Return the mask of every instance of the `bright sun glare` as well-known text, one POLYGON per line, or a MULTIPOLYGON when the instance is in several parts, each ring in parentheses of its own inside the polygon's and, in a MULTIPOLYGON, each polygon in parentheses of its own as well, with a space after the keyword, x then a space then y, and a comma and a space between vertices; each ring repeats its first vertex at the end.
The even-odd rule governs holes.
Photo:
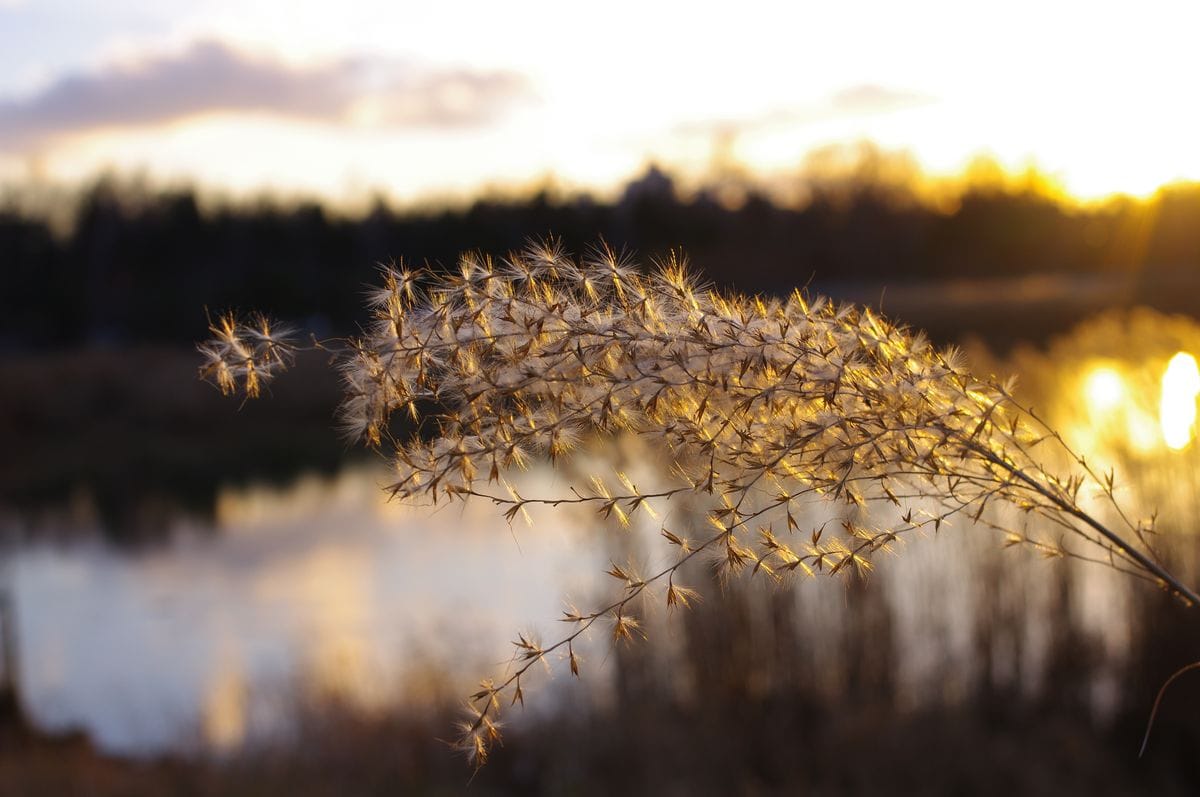
POLYGON ((1100 415, 1110 412, 1120 406, 1125 397, 1125 389, 1123 381, 1118 372, 1112 367, 1102 366, 1092 370, 1085 380, 1084 387, 1085 394, 1088 405, 1093 414, 1100 415))
POLYGON ((1160 405, 1160 420, 1164 441, 1169 448, 1176 450, 1186 447, 1191 440, 1196 418, 1196 400, 1200 390, 1200 372, 1195 357, 1185 352, 1178 352, 1171 359, 1163 375, 1160 405))

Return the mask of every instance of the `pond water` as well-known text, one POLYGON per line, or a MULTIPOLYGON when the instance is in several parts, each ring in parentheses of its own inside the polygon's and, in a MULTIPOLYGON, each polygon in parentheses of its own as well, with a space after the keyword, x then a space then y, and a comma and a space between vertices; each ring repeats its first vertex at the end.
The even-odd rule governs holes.
POLYGON ((280 723, 298 688, 330 691, 367 707, 399 699, 421 666, 432 667, 455 683, 494 673, 510 654, 513 634, 558 615, 565 595, 586 591, 599 570, 599 552, 571 522, 510 529, 496 510, 482 505, 446 507, 433 512, 389 504, 379 486, 384 474, 361 466, 330 480, 304 477, 286 489, 228 489, 221 493, 212 527, 181 519, 163 531, 164 542, 138 550, 116 549, 91 536, 50 539, 34 534, 9 553, 5 574, 15 621, 15 648, 20 698, 30 719, 43 730, 84 730, 106 751, 137 755, 178 747, 235 745, 280 723))
MULTIPOLYGON (((422 699, 432 683, 454 700, 471 692, 477 679, 503 671, 516 632, 529 628, 553 639, 564 598, 595 606, 614 547, 590 516, 561 514, 510 528, 496 508, 481 503, 435 508, 407 507, 386 501, 382 471, 357 466, 334 478, 305 477, 285 488, 248 487, 221 491, 212 525, 177 519, 158 543, 138 549, 114 548, 96 535, 29 535, 9 553, 5 575, 14 611, 19 696, 30 719, 44 731, 84 730, 104 751, 137 756, 172 750, 224 750, 278 734, 311 693, 330 694, 367 709, 422 699)), ((865 640, 868 655, 890 656, 899 704, 914 708, 966 691, 975 676, 978 623, 997 606, 997 594, 980 594, 980 573, 1002 566, 1006 594, 1019 596, 1028 613, 1019 622, 1011 654, 997 666, 1022 675, 1022 688, 1034 690, 1049 645, 1051 564, 1017 562, 990 534, 966 527, 905 543, 902 556, 888 557, 872 580, 889 618, 884 637, 865 640)), ((838 639, 851 610, 845 582, 819 578, 796 583, 797 621, 813 639, 838 639)), ((844 651, 837 644, 812 646, 816 688, 839 694, 844 651)), ((1100 599, 1082 601, 1082 608, 1112 606, 1113 574, 1099 568, 1084 570, 1075 589, 1101 591, 1100 599)), ((1128 643, 1125 626, 1104 610, 1079 622, 1104 632, 1114 661, 1128 643)), ((577 682, 565 677, 539 687, 538 707, 554 706, 554 688, 577 682)), ((604 684, 590 663, 586 689, 604 684)), ((530 480, 552 490, 548 473, 532 473, 530 480)), ((610 661, 594 647, 587 654, 594 665, 610 661)), ((652 630, 653 637, 679 630, 676 622, 652 630)), ((1094 686, 1112 692, 1111 675, 1094 686)))

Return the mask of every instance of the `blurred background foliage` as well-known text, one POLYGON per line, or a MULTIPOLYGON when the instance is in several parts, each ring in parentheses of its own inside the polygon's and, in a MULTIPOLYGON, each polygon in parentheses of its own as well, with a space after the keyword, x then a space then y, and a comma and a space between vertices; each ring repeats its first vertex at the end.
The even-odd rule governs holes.
POLYGON ((534 236, 557 235, 575 253, 602 238, 649 258, 680 248, 711 283, 745 292, 787 293, 797 286, 871 303, 899 301, 892 313, 947 340, 969 330, 1004 344, 1019 338, 1040 340, 1106 305, 1147 304, 1167 311, 1198 312, 1194 274, 1200 263, 1200 184, 1183 183, 1165 187, 1147 199, 1120 197, 1084 204, 1055 193, 1048 180, 1033 172, 1014 178, 980 177, 953 184, 899 183, 886 154, 868 147, 852 150, 852 166, 797 180, 798 199, 785 203, 765 188, 718 183, 681 193, 670 175, 652 166, 611 201, 546 189, 533 195, 483 198, 457 208, 396 207, 379 198, 361 213, 298 199, 221 200, 188 188, 165 189, 109 176, 67 196, 11 187, 0 200, 0 251, 5 253, 5 289, 0 296, 0 344, 12 349, 193 341, 204 334, 203 308, 249 307, 306 324, 318 334, 348 334, 363 319, 362 289, 373 281, 376 265, 398 260, 452 267, 461 251, 476 250, 501 256, 534 236), (1004 309, 1056 302, 1054 313, 1033 313, 1017 328, 1004 309), (974 307, 969 321, 958 315, 980 284, 988 286, 988 307, 974 307), (927 297, 921 303, 910 296, 914 285, 927 297))

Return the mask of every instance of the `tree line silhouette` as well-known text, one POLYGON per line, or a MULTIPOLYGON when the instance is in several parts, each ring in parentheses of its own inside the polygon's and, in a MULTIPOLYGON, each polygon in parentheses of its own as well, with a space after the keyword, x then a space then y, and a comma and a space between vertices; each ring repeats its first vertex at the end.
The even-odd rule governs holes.
POLYGON ((921 201, 902 187, 867 178, 813 183, 803 206, 786 206, 753 188, 736 207, 719 201, 713 189, 682 197, 671 176, 652 166, 611 202, 585 196, 558 198, 545 191, 524 199, 480 199, 466 208, 400 210, 379 199, 367 212, 352 217, 315 202, 227 202, 209 210, 195 188, 140 192, 113 178, 101 178, 79 193, 70 229, 57 233, 49 220, 10 203, 0 209, 0 247, 5 287, 0 292, 0 347, 15 349, 152 342, 191 342, 205 333, 204 308, 252 307, 303 323, 319 334, 350 334, 361 319, 363 286, 374 282, 376 264, 400 259, 452 266, 461 250, 504 251, 520 247, 531 236, 554 234, 576 253, 600 237, 650 258, 680 247, 709 281, 743 291, 781 294, 806 283, 814 288, 853 282, 899 286, 914 282, 1052 274, 1090 276, 1135 275, 1140 284, 1159 287, 1141 300, 1172 310, 1193 310, 1178 285, 1190 284, 1200 264, 1200 184, 1180 184, 1162 189, 1148 201, 1120 198, 1092 206, 1074 205, 1028 187, 969 186, 945 208, 921 201))

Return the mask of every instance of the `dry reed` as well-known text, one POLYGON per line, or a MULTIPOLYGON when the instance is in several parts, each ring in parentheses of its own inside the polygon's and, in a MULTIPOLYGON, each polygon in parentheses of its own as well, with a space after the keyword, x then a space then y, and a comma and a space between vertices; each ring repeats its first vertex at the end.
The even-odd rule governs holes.
MULTIPOLYGON (((450 275, 389 267, 370 299, 374 321, 362 336, 345 343, 340 364, 347 388, 340 416, 347 435, 387 451, 396 469, 390 492, 399 499, 490 500, 511 521, 533 506, 586 505, 625 524, 638 512, 657 517, 664 502, 691 496, 708 502, 707 528, 659 528, 675 555, 666 566, 645 575, 616 564, 607 573, 620 583, 619 593, 602 607, 564 613, 570 631, 549 645, 520 634, 512 668, 473 695, 460 743, 478 766, 499 736, 496 716, 503 701, 523 701, 523 681, 533 664, 561 655, 578 675, 577 639, 598 623, 606 623, 614 640, 625 640, 641 633, 633 601, 654 592, 670 606, 686 606, 697 595, 676 580, 684 563, 703 555, 725 572, 747 571, 772 577, 867 572, 876 556, 915 532, 939 529, 954 516, 1001 531, 1008 545, 1031 546, 1047 556, 1094 560, 1149 580, 1192 603, 1200 599, 1160 565, 1148 543, 1154 521, 1131 518, 1116 504, 1113 473, 1096 473, 1032 412, 1014 402, 1009 386, 970 375, 957 350, 938 351, 923 337, 871 312, 795 292, 786 299, 729 295, 698 286, 679 258, 672 256, 647 275, 605 244, 578 261, 551 240, 499 260, 468 253, 450 275), (539 457, 566 461, 583 438, 626 433, 646 437, 664 454, 671 473, 667 487, 645 492, 621 472, 553 495, 523 496, 505 475, 539 457), (400 441, 389 432, 389 418, 399 411, 422 425, 427 434, 400 441), (814 509, 847 507, 838 521, 805 526, 814 509), (1052 472, 1051 461, 1067 461, 1065 473, 1052 472)), ((296 345, 260 317, 248 325, 226 315, 214 322, 202 372, 227 393, 240 387, 251 397, 287 362, 296 345)))

